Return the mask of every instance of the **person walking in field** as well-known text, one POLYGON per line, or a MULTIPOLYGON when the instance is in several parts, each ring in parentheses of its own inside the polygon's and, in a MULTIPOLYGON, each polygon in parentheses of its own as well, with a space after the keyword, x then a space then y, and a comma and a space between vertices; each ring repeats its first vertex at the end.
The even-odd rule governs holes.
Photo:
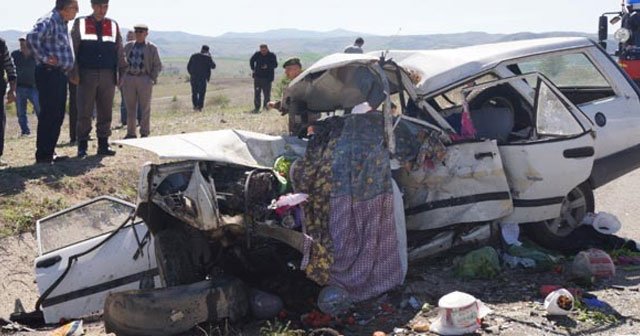
POLYGON ((4 146, 4 139, 6 123, 6 114, 4 105, 5 103, 4 98, 6 90, 7 80, 11 86, 7 94, 7 103, 11 103, 15 101, 16 97, 15 95, 16 89, 16 80, 17 76, 15 67, 9 53, 5 40, 0 37, 0 59, 1 63, 0 74, 0 166, 6 166, 7 164, 1 158, 3 154, 4 146), (6 73, 6 79, 4 78, 6 73))
POLYGON ((67 22, 74 19, 79 10, 78 0, 56 0, 54 9, 38 20, 31 32, 27 34, 27 41, 34 55, 36 62, 35 79, 38 92, 41 111, 38 120, 36 146, 36 163, 51 164, 61 159, 55 154, 55 149, 60 133, 60 129, 64 119, 67 96, 67 88, 68 74, 73 68, 75 59, 69 36, 67 22))
POLYGON ((126 104, 127 118, 127 134, 125 138, 136 138, 136 127, 137 111, 141 110, 140 129, 140 133, 141 137, 147 137, 150 133, 150 114, 152 90, 158 79, 162 66, 157 47, 152 43, 146 40, 148 33, 148 26, 141 24, 134 26, 135 40, 127 43, 124 48, 128 66, 127 70, 122 80, 121 90, 126 104))
POLYGON ((272 83, 274 79, 274 70, 278 65, 276 55, 269 51, 267 44, 262 44, 257 52, 254 53, 250 60, 250 67, 252 71, 252 76, 254 80, 254 113, 259 113, 261 107, 267 108, 267 105, 271 98, 271 93, 272 83), (263 102, 261 105, 261 93, 263 96, 263 102))
POLYGON ((29 101, 32 104, 34 113, 38 116, 40 113, 40 108, 38 94, 35 83, 35 74, 36 62, 30 50, 27 45, 25 37, 19 37, 20 48, 12 52, 11 56, 15 65, 17 73, 16 106, 18 120, 22 136, 26 136, 31 134, 27 114, 27 105, 29 101))
POLYGON ((192 93, 192 102, 194 111, 200 111, 203 109, 207 86, 207 84, 210 80, 212 70, 216 68, 216 65, 211 56, 209 46, 203 45, 200 52, 196 53, 191 56, 187 66, 187 69, 190 76, 190 81, 192 93))
POLYGON ((109 7, 109 0, 91 0, 93 14, 75 19, 71 34, 74 49, 76 54, 76 65, 72 76, 72 80, 78 81, 77 98, 78 104, 77 133, 78 149, 77 154, 79 158, 87 157, 88 142, 92 127, 92 111, 96 106, 96 130, 98 141, 97 154, 111 156, 117 154, 109 146, 108 140, 111 135, 112 108, 116 85, 121 79, 123 73, 126 68, 121 35, 119 26, 116 21, 106 17, 109 7))

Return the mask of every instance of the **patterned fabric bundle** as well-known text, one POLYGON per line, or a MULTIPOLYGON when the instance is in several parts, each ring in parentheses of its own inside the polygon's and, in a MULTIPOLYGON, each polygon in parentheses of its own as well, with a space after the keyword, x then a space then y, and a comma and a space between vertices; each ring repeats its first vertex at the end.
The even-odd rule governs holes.
POLYGON ((317 123, 315 136, 310 142, 304 158, 296 163, 292 176, 296 190, 311 195, 305 206, 305 231, 313 240, 307 264, 303 264, 310 278, 322 285, 328 284, 340 286, 348 291, 353 301, 363 301, 385 292, 404 282, 393 213, 393 199, 389 154, 384 145, 383 117, 381 113, 372 112, 362 115, 351 115, 344 118, 333 118, 317 123))

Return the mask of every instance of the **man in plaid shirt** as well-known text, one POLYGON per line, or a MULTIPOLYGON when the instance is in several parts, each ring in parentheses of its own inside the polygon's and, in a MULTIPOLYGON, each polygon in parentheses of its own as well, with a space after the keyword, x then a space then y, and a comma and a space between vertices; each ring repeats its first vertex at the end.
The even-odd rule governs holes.
POLYGON ((36 86, 39 92, 39 98, 41 110, 38 120, 36 148, 36 163, 52 164, 60 158, 56 156, 55 149, 59 136, 61 126, 63 122, 67 96, 67 75, 74 67, 74 56, 67 25, 68 21, 74 19, 79 10, 77 0, 56 0, 55 8, 37 21, 32 31, 28 33, 27 40, 34 54, 36 61, 36 86))
POLYGON ((7 79, 10 85, 10 89, 7 94, 7 102, 10 103, 14 102, 16 98, 15 94, 16 86, 16 80, 17 76, 15 67, 10 55, 4 39, 0 38, 0 60, 2 66, 0 69, 0 166, 5 166, 6 164, 1 158, 3 154, 4 144, 4 135, 6 124, 6 114, 4 106, 4 97, 6 89, 7 79), (7 78, 5 81, 5 72, 7 78))

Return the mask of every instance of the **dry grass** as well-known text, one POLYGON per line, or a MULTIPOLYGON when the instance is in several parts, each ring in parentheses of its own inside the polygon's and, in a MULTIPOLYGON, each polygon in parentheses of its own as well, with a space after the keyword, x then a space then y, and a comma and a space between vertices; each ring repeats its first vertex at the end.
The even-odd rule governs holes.
MULTIPOLYGON (((118 154, 114 157, 104 157, 90 156, 83 160, 75 159, 76 148, 68 145, 68 124, 65 120, 56 152, 60 155, 69 155, 71 159, 51 166, 34 164, 35 136, 21 137, 15 113, 9 112, 6 133, 5 153, 3 157, 10 165, 0 171, 0 237, 33 230, 36 220, 72 205, 106 194, 132 201, 135 196, 139 167, 147 161, 158 161, 154 154, 131 148, 117 148, 118 154)), ((192 112, 189 84, 180 76, 165 76, 155 88, 152 106, 152 136, 231 128, 249 130, 272 134, 282 134, 286 129, 286 120, 275 111, 253 114, 248 112, 252 107, 252 83, 246 79, 214 79, 209 87, 205 109, 201 112, 192 112)), ((125 136, 126 130, 114 128, 111 139, 119 139, 125 136)), ((114 108, 112 126, 119 126, 119 109, 114 108)), ((95 141, 91 141, 89 148, 90 155, 97 150, 95 141)), ((35 130, 36 118, 29 115, 30 127, 35 130)), ((119 94, 113 106, 119 107, 119 94)))

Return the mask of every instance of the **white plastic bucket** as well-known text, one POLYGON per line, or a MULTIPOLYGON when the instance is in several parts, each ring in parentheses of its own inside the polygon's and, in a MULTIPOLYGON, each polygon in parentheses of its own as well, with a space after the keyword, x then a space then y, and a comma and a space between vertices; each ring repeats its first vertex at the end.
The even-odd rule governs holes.
POLYGON ((438 318, 431 324, 431 331, 435 332, 441 335, 460 335, 475 332, 480 326, 479 319, 491 312, 483 303, 471 295, 461 292, 455 291, 444 296, 438 301, 439 311, 438 318))

